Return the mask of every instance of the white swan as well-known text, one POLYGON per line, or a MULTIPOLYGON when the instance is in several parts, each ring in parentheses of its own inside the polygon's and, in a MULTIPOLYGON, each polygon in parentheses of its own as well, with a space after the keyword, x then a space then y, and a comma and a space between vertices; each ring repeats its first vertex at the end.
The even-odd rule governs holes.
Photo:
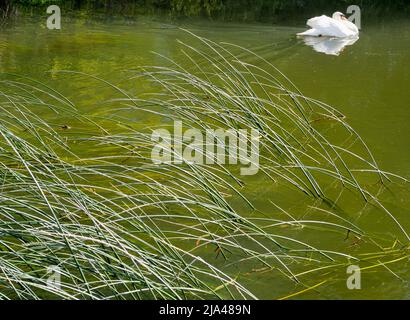
POLYGON ((300 36, 333 37, 341 38, 346 37, 357 36, 359 33, 359 31, 355 24, 351 22, 347 19, 343 13, 339 12, 335 12, 331 18, 325 15, 320 16, 312 18, 307 21, 307 25, 312 28, 302 33, 296 34, 300 36))

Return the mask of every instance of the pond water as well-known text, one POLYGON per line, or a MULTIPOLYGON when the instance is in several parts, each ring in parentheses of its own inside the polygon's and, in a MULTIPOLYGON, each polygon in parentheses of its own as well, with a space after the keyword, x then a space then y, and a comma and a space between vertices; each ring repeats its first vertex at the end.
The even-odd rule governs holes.
MULTIPOLYGON (((367 143, 382 169, 410 179, 410 20, 394 20, 368 24, 364 21, 360 39, 352 45, 347 47, 337 56, 318 53, 294 35, 304 27, 224 23, 204 21, 195 21, 178 26, 158 19, 139 19, 123 21, 98 22, 81 19, 64 20, 60 31, 46 30, 43 17, 20 18, 0 31, 0 72, 27 76, 46 83, 73 101, 80 110, 97 114, 103 111, 104 101, 112 98, 113 90, 88 77, 59 74, 58 70, 72 70, 100 77, 125 88, 136 95, 145 89, 131 80, 130 71, 138 66, 163 64, 163 60, 152 52, 156 52, 178 61, 183 61, 177 39, 189 43, 193 38, 177 27, 182 27, 211 40, 232 43, 250 49, 277 67, 293 81, 304 94, 334 106, 347 117, 347 122, 352 125, 367 143)), ((346 285, 346 267, 342 268, 330 276, 304 278, 307 286, 321 285, 295 296, 295 298, 335 299, 346 298, 387 298, 410 299, 409 272, 409 260, 401 261, 371 269, 362 274, 362 290, 347 290, 346 285)), ((247 276, 249 284, 258 297, 268 299, 280 298, 304 288, 267 272, 255 272, 247 276)), ((255 203, 268 212, 273 210, 267 198, 275 199, 288 209, 306 200, 285 188, 274 189, 255 178, 250 179, 247 194, 255 203)), ((383 192, 382 198, 403 225, 410 231, 410 190, 402 184, 391 184, 383 192)), ((364 213, 360 223, 373 233, 383 238, 385 248, 394 246, 394 240, 405 241, 399 231, 376 212, 369 209, 364 213)), ((334 237, 335 246, 354 254, 367 253, 366 244, 334 237)), ((72 127, 69 118, 52 118, 52 125, 72 127)), ((356 198, 352 198, 344 207, 357 213, 356 198)), ((134 112, 127 116, 137 122, 144 122, 143 116, 134 112)), ((242 60, 258 63, 252 56, 242 55, 242 60)), ((305 237, 314 237, 319 244, 321 239, 319 233, 305 237)), ((4 74, 5 79, 12 76, 4 74)))

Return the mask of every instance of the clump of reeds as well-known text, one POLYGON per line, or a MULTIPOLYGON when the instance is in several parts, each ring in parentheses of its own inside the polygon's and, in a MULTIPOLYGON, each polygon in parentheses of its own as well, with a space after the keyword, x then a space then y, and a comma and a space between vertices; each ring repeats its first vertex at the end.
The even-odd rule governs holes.
MULTIPOLYGON (((353 220, 338 212, 339 204, 327 190, 331 184, 350 190, 366 203, 379 207, 394 222, 398 236, 406 242, 409 238, 404 227, 360 181, 359 173, 368 172, 384 181, 394 176, 380 170, 369 149, 338 111, 324 103, 302 95, 289 80, 267 61, 245 49, 227 44, 219 44, 191 35, 200 45, 180 44, 186 59, 184 65, 166 59, 168 66, 142 67, 134 76, 140 81, 150 81, 154 91, 135 97, 114 85, 97 78, 113 88, 120 97, 113 99, 115 109, 96 116, 82 114, 69 99, 41 83, 9 74, 1 81, 0 126, 0 294, 2 298, 131 299, 254 298, 261 296, 249 283, 247 272, 261 268, 273 274, 298 282, 307 274, 346 264, 361 258, 348 251, 335 250, 330 243, 304 240, 303 233, 339 234, 341 238, 350 233, 371 239, 368 232, 357 226, 353 220), (150 125, 135 124, 120 115, 125 109, 127 113, 143 113, 154 125, 165 118, 183 121, 184 125, 204 130, 216 127, 233 128, 253 128, 259 130, 261 147, 260 175, 281 186, 288 185, 316 202, 310 210, 316 212, 317 218, 295 218, 289 210, 268 202, 263 211, 242 189, 253 182, 238 175, 237 168, 221 165, 197 165, 193 163, 154 165, 150 157, 152 146, 150 125), (57 267, 61 275, 61 285, 49 284, 48 278, 57 267), (334 140, 328 138, 321 121, 332 127, 334 140), (56 124, 61 116, 72 120, 71 126, 56 124), (258 63, 241 61, 241 54, 258 63)), ((387 253, 402 256, 407 254, 393 249, 387 253)))

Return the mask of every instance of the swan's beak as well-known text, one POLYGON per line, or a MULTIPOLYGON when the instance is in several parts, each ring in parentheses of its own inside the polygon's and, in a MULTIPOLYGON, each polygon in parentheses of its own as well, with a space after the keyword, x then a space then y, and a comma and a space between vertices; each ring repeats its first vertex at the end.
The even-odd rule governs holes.
POLYGON ((341 18, 343 20, 349 20, 345 17, 347 16, 342 15, 341 18))

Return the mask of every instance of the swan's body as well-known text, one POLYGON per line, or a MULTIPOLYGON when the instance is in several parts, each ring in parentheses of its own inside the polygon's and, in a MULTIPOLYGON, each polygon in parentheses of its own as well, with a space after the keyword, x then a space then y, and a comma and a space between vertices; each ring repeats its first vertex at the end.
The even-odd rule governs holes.
POLYGON ((359 33, 359 31, 355 24, 349 21, 343 14, 339 12, 335 12, 331 18, 325 15, 320 16, 312 18, 307 21, 307 25, 312 28, 302 33, 298 33, 299 36, 330 37, 336 37, 340 38, 357 36, 359 33))

